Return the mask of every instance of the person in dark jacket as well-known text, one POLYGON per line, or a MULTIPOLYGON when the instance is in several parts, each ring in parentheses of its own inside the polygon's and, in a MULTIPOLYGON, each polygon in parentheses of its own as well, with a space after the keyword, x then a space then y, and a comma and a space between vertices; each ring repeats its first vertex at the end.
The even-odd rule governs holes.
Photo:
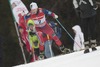
POLYGON ((85 42, 84 43, 86 47, 85 51, 84 52, 84 53, 88 53, 89 51, 89 46, 91 45, 93 51, 97 49, 95 47, 96 43, 95 30, 95 22, 96 12, 97 6, 95 0, 73 0, 73 3, 76 10, 77 14, 80 14, 78 15, 81 19, 81 21, 80 25, 84 34, 85 42))

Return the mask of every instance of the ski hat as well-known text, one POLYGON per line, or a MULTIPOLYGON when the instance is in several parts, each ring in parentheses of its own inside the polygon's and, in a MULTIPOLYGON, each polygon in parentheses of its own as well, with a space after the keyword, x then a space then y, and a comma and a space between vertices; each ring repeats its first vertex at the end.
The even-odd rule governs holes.
POLYGON ((28 26, 33 25, 34 25, 34 21, 30 19, 29 19, 27 24, 28 26))
POLYGON ((33 2, 30 4, 30 9, 37 9, 38 8, 37 3, 33 2))
POLYGON ((81 33, 82 31, 81 32, 81 27, 78 25, 76 25, 71 28, 77 32, 75 33, 81 33))

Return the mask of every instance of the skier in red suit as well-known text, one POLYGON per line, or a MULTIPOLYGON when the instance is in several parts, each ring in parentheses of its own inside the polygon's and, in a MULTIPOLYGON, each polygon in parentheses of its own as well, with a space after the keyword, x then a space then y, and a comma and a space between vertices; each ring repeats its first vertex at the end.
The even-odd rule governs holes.
POLYGON ((61 42, 54 32, 54 31, 48 24, 46 20, 45 14, 46 15, 48 15, 53 17, 54 18, 58 18, 58 16, 54 13, 45 9, 39 8, 38 7, 36 3, 34 2, 33 1, 30 5, 30 10, 31 8, 30 14, 29 14, 31 19, 34 20, 37 32, 38 31, 40 31, 47 35, 49 35, 51 39, 55 41, 55 43, 59 46, 61 51, 64 52, 64 48, 65 49, 61 42))
POLYGON ((21 37, 21 38, 23 42, 26 46, 27 51, 30 52, 31 52, 30 47, 30 45, 28 39, 28 32, 26 30, 27 27, 26 24, 24 17, 25 16, 21 14, 17 15, 19 16, 19 22, 18 26, 21 37))

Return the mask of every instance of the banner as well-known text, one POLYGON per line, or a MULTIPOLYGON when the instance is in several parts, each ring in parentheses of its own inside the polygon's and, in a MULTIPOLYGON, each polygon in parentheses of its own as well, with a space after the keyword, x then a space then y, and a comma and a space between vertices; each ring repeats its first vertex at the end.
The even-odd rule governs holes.
POLYGON ((10 0, 10 3, 13 14, 16 22, 19 23, 19 19, 18 15, 21 13, 23 15, 28 13, 28 10, 24 4, 21 0, 10 0))
POLYGON ((16 31, 18 36, 19 43, 21 48, 22 54, 23 55, 24 62, 26 65, 27 61, 26 61, 26 57, 24 52, 24 49, 23 49, 22 42, 21 42, 21 38, 19 37, 19 31, 18 31, 17 23, 19 23, 19 16, 18 15, 21 13, 23 15, 28 13, 28 10, 21 0, 9 0, 10 7, 13 15, 13 17, 15 21, 14 20, 15 28, 16 28, 16 31), (16 22, 18 22, 16 23, 16 22))

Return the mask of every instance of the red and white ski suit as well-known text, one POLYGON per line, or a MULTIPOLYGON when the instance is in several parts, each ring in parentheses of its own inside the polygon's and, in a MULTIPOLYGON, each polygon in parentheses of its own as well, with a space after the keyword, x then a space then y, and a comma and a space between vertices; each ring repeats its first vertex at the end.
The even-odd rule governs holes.
POLYGON ((45 14, 50 15, 53 17, 54 17, 54 13, 51 12, 47 10, 44 11, 42 8, 38 8, 38 13, 36 14, 32 14, 32 12, 30 12, 31 16, 30 14, 30 18, 34 20, 37 32, 38 31, 40 31, 44 33, 49 35, 50 37, 51 38, 55 41, 58 46, 61 46, 62 43, 61 42, 54 32, 53 30, 48 24, 45 17, 45 14))

